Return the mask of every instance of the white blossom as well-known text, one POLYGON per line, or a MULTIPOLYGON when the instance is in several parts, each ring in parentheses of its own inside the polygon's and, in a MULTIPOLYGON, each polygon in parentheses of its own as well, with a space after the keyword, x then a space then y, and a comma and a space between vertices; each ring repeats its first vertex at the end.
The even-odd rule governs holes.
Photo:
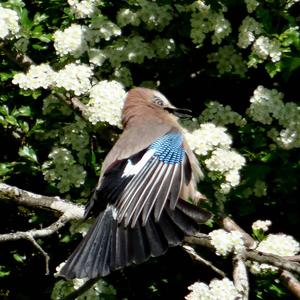
POLYGON ((226 133, 226 128, 218 126, 218 127, 211 123, 205 123, 200 125, 200 128, 195 130, 191 132, 185 130, 185 137, 191 149, 198 155, 207 155, 211 151, 217 147, 220 147, 229 149, 230 145, 231 145, 232 141, 231 137, 226 133))
POLYGON ((191 291, 185 298, 187 300, 225 300, 223 299, 229 300, 233 300, 238 299, 239 294, 232 281, 227 278, 221 280, 213 279, 209 285, 202 282, 196 282, 187 288, 191 291))
POLYGON ((90 17, 95 14, 98 10, 97 9, 97 5, 102 1, 96 0, 84 0, 80 1, 76 0, 68 0, 68 4, 70 5, 72 11, 78 19, 80 19, 90 17))
MULTIPOLYGON (((266 253, 273 254, 281 256, 293 256, 298 254, 300 250, 300 244, 291 236, 283 234, 269 234, 266 239, 260 242, 256 250, 266 253)), ((259 273, 268 272, 272 272, 277 271, 277 267, 272 266, 267 264, 260 264, 256 262, 253 262, 250 268, 251 272, 255 274, 259 273)))
POLYGON ((46 89, 47 88, 51 86, 54 82, 56 78, 56 74, 51 67, 47 64, 42 64, 40 65, 31 65, 27 73, 18 73, 14 75, 12 82, 14 84, 19 85, 20 88, 27 90, 27 89, 34 90, 42 87, 46 89))
POLYGON ((0 3, 0 40, 6 38, 10 38, 17 35, 18 34, 20 29, 19 22, 19 17, 16 11, 15 11, 11 9, 2 7, 0 3))
POLYGON ((252 225, 252 229, 255 230, 261 230, 265 232, 268 231, 270 226, 271 226, 272 222, 269 220, 259 220, 255 221, 252 225))
POLYGON ((86 36, 87 28, 88 27, 76 24, 72 24, 72 25, 62 31, 58 30, 53 34, 54 40, 54 46, 57 54, 61 56, 65 55, 70 54, 76 57, 78 57, 87 50, 87 45, 86 36))
POLYGON ((243 242, 241 233, 237 231, 234 231, 228 232, 222 229, 218 229, 213 231, 209 233, 209 235, 211 239, 211 244, 215 247, 216 251, 216 254, 219 255, 225 256, 232 252, 237 253, 244 249, 244 242, 243 242))
POLYGON ((253 53, 255 53, 260 59, 264 60, 270 57, 272 62, 277 62, 280 60, 282 53, 280 49, 280 43, 277 39, 272 39, 272 40, 267 37, 263 36, 260 36, 254 43, 252 47, 253 53))
POLYGON ((278 92, 275 88, 271 90, 263 87, 264 86, 258 86, 255 90, 253 95, 250 99, 251 104, 248 112, 252 119, 266 125, 272 123, 272 117, 278 118, 282 111, 284 107, 282 100, 283 98, 283 94, 278 92))
POLYGON ((238 41, 237 45, 241 48, 246 48, 254 42, 256 38, 256 36, 262 33, 262 24, 258 23, 254 18, 247 16, 246 17, 239 28, 239 34, 238 41))
POLYGON ((106 122, 112 125, 121 127, 121 113, 125 98, 126 93, 123 87, 119 82, 115 81, 109 81, 105 80, 101 81, 91 88, 90 93, 90 100, 88 104, 87 116, 91 123, 95 124, 98 122, 106 122))
MULTIPOLYGON (((224 175, 225 183, 221 184, 221 192, 225 194, 229 192, 231 187, 234 187, 238 185, 240 181, 240 177, 239 170, 246 164, 245 158, 235 151, 233 150, 224 149, 220 148, 216 148, 212 153, 212 155, 204 161, 205 165, 210 171, 219 172, 224 175)), ((214 176, 213 174, 208 174, 209 177, 214 176)))
POLYGON ((73 91, 76 96, 86 94, 90 90, 91 86, 91 78, 93 74, 92 69, 90 66, 83 64, 78 64, 72 63, 67 65, 57 73, 55 83, 57 87, 61 87, 69 91, 73 91))

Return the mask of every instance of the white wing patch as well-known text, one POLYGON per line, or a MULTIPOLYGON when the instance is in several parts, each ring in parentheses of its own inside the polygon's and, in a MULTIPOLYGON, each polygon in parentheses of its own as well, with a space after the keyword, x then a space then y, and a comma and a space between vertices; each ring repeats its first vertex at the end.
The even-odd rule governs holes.
POLYGON ((155 152, 155 150, 154 149, 150 149, 144 154, 142 158, 138 163, 134 164, 131 163, 133 162, 129 159, 124 169, 123 173, 121 177, 123 178, 124 177, 133 176, 139 173, 141 170, 153 155, 155 152))

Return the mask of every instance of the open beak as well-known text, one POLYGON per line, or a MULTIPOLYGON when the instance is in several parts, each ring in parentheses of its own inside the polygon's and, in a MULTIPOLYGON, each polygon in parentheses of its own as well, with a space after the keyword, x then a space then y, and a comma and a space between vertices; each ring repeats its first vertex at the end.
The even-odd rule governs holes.
POLYGON ((168 107, 164 109, 171 113, 172 113, 176 116, 180 118, 191 118, 192 116, 192 111, 188 109, 177 108, 173 106, 174 107, 168 107))

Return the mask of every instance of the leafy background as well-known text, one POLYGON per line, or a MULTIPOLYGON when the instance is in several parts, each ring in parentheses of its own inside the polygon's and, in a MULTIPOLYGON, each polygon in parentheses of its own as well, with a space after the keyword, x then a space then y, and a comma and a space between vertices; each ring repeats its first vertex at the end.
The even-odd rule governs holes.
MULTIPOLYGON (((201 33, 201 28, 193 28, 193 14, 197 14, 197 1, 171 1, 167 0, 147 1, 98 1, 99 14, 90 18, 77 19, 66 1, 59 0, 41 1, 27 1, 11 0, 0 4, 16 11, 20 19, 21 31, 20 36, 0 41, 0 141, 0 175, 2 181, 36 193, 63 197, 78 203, 86 203, 97 181, 103 159, 121 130, 106 123, 91 126, 57 97, 57 93, 67 94, 62 88, 23 90, 11 82, 15 73, 28 70, 26 64, 20 64, 16 59, 15 53, 25 54, 37 64, 49 62, 56 71, 68 63, 79 60, 83 63, 89 63, 89 57, 86 51, 77 57, 70 55, 59 57, 53 45, 53 33, 75 23, 88 25, 101 16, 99 23, 109 20, 122 29, 122 35, 99 40, 93 47, 106 50, 110 55, 103 65, 94 67, 94 76, 99 80, 119 80, 128 89, 134 86, 148 86, 157 88, 177 106, 191 108, 197 118, 212 100, 229 106, 248 121, 244 126, 226 125, 233 139, 233 147, 246 158, 248 164, 242 169, 240 185, 231 191, 224 202, 225 212, 233 217, 246 231, 251 231, 251 223, 258 219, 270 219, 273 223, 271 231, 289 233, 299 240, 299 199, 300 163, 298 146, 287 150, 275 144, 267 134, 271 128, 280 128, 279 123, 262 124, 250 118, 247 109, 250 105, 249 99, 259 85, 282 92, 285 102, 299 103, 300 49, 299 18, 300 4, 282 0, 263 0, 255 10, 250 12, 246 5, 249 1, 205 1, 212 11, 223 15, 230 24, 231 30, 217 44, 212 41, 213 31, 204 33, 204 41, 193 39, 193 30, 201 33), (239 26, 247 16, 253 17, 261 24, 265 36, 278 41, 281 54, 280 60, 275 62, 269 57, 263 59, 256 54, 251 46, 244 49, 238 47, 239 26), (87 173, 83 184, 73 185, 70 181, 66 188, 61 188, 59 176, 51 181, 45 179, 47 162, 51 165, 49 154, 54 146, 67 148, 73 159, 71 163, 87 173), (216 63, 228 60, 217 51, 230 45, 241 58, 225 71, 216 63), (141 13, 139 26, 131 24, 124 25, 117 17, 122 8, 141 13), (68 142, 62 140, 60 136, 70 134, 65 127, 73 124, 79 131, 84 147, 74 146, 74 137, 68 142), (118 61, 117 45, 132 42, 132 48, 123 50, 136 52, 136 60, 125 59, 118 61), (267 188, 267 192, 261 195, 255 194, 255 184, 259 179, 267 188), (174 49, 165 52, 163 39, 174 41, 174 49), (154 25, 148 20, 151 13, 162 18, 154 25), (216 61, 211 63, 207 55, 217 52, 216 61), (134 41, 135 37, 143 37, 143 43, 134 41), (122 70, 121 75, 116 75, 116 70, 122 70), (55 100, 48 100, 54 95, 55 100)), ((53 276, 56 266, 68 257, 81 238, 81 234, 75 233, 77 224, 69 224, 56 234, 38 241, 51 257, 51 275, 45 275, 44 258, 26 241, 1 243, 0 252, 0 297, 11 299, 49 299, 59 287, 60 279, 53 276)), ((151 260, 145 264, 118 271, 106 277, 102 287, 101 299, 183 299, 187 292, 187 286, 197 280, 209 281, 214 275, 206 267, 197 265, 180 249, 171 249, 165 256, 151 260)), ((1 200, 0 205, 0 233, 29 229, 33 227, 45 227, 56 219, 52 212, 18 206, 1 200)), ((275 276, 251 278, 251 299, 293 299, 275 276)), ((200 189, 211 198, 211 209, 215 209, 213 181, 207 177, 200 185, 200 189)), ((231 266, 224 260, 217 260, 216 264, 229 271, 231 266)), ((200 254, 213 260, 212 254, 199 249, 200 254)), ((81 99, 85 104, 89 100, 83 95, 81 99)))

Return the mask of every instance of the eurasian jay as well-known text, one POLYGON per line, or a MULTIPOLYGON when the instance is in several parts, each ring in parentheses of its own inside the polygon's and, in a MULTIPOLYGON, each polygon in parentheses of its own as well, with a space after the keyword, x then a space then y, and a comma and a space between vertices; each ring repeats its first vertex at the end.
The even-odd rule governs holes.
POLYGON ((107 275, 112 271, 133 264, 141 263, 152 257, 156 257, 165 253, 169 247, 178 245, 182 242, 185 235, 193 235, 198 229, 198 224, 206 222, 210 217, 210 213, 188 202, 197 198, 197 181, 201 178, 202 174, 198 161, 188 146, 184 138, 182 130, 174 114, 179 113, 180 109, 175 108, 159 91, 143 88, 134 88, 128 92, 124 105, 122 116, 123 132, 114 146, 104 160, 99 181, 94 193, 86 209, 86 216, 92 214, 96 215, 96 219, 81 242, 60 271, 60 275, 68 279, 75 278, 94 278, 107 275), (106 199, 108 203, 105 209, 101 212, 101 206, 106 199))

